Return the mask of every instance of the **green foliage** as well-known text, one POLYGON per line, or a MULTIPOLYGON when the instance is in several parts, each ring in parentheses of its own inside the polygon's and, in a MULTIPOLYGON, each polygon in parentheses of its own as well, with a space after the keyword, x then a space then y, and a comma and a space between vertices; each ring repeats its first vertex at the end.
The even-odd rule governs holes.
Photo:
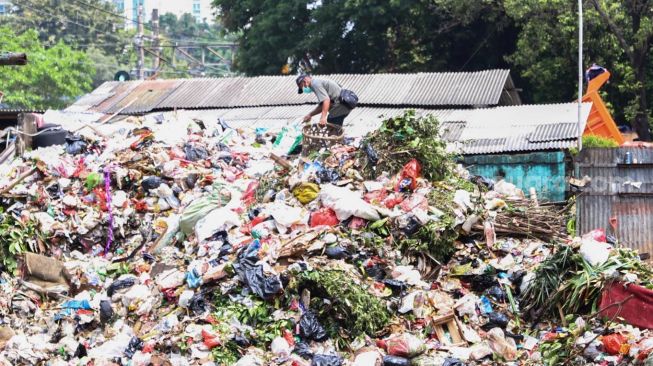
POLYGON ((213 5, 221 16, 225 30, 242 33, 238 58, 238 68, 248 74, 279 74, 287 63, 295 72, 299 68, 318 73, 350 73, 420 71, 475 69, 506 66, 503 55, 512 52, 512 42, 506 41, 517 35, 499 3, 491 0, 442 0, 392 1, 368 0, 354 1, 332 0, 328 1, 300 0, 269 1, 259 0, 213 0, 213 5))
POLYGON ((582 144, 584 148, 615 148, 619 146, 613 139, 603 137, 594 135, 586 135, 588 136, 583 136, 582 140, 582 144))
POLYGON ((390 320, 390 316, 384 304, 364 287, 353 280, 351 275, 343 271, 337 270, 314 270, 303 272, 298 275, 297 289, 309 288, 312 296, 311 308, 317 310, 319 319, 324 323, 327 330, 332 337, 338 337, 340 332, 356 337, 362 334, 374 335, 385 327, 390 320))
POLYGON ((71 103, 77 97, 90 90, 93 68, 89 63, 88 57, 83 53, 72 49, 60 41, 51 47, 45 48, 38 38, 37 32, 32 30, 18 35, 10 27, 0 27, 0 41, 3 51, 18 52, 26 52, 28 56, 28 64, 24 66, 0 67, 0 88, 5 94, 3 102, 12 107, 21 107, 35 109, 62 108, 71 103))
POLYGON ((17 256, 36 247, 36 239, 38 235, 35 224, 31 222, 24 223, 16 219, 12 215, 0 212, 1 217, 0 226, 0 251, 2 264, 9 273, 15 273, 17 269, 17 256))
MULTIPOLYGON (((644 118, 650 116, 650 109, 645 109, 641 99, 653 90, 653 84, 646 82, 646 76, 651 70, 650 50, 653 37, 653 9, 648 2, 613 2, 605 0, 585 1, 584 12, 584 31, 585 67, 593 62, 607 67, 612 73, 610 84, 603 86, 617 121, 630 122, 644 138, 642 127, 646 130, 649 126, 635 124, 635 117, 639 111, 644 118), (608 25, 611 21, 623 36, 621 40, 613 28, 608 25), (596 9, 597 4, 602 11, 603 15, 596 9)), ((532 94, 526 97, 536 103, 557 102, 576 99, 577 73, 578 25, 576 2, 552 0, 505 0, 504 5, 506 13, 521 27, 516 50, 507 58, 522 74, 530 85, 526 90, 532 94)))
POLYGON ((568 358, 569 358, 574 350, 576 341, 578 336, 587 330, 587 326, 583 327, 579 327, 573 320, 573 315, 567 315, 566 320, 569 325, 565 333, 559 333, 556 339, 546 340, 539 345, 539 350, 542 354, 543 364, 547 366, 553 366, 562 364, 568 358))
POLYGON ((251 296, 243 298, 239 300, 230 298, 228 295, 217 296, 215 303, 215 311, 213 315, 216 321, 214 328, 221 342, 224 346, 214 350, 214 356, 220 356, 217 358, 228 358, 232 356, 239 358, 237 345, 233 341, 234 332, 231 326, 234 320, 244 325, 252 328, 245 334, 239 334, 249 339, 252 344, 265 348, 269 345, 274 338, 281 336, 284 329, 290 330, 292 326, 288 320, 274 320, 271 313, 272 307, 267 303, 257 298, 251 296))
POLYGON ((602 290, 606 283, 610 280, 606 274, 621 274, 629 272, 636 273, 645 284, 650 283, 653 273, 639 258, 635 251, 624 249, 619 249, 604 263, 595 267, 591 265, 586 261, 569 246, 560 246, 555 254, 544 261, 539 265, 535 272, 536 277, 523 294, 521 303, 526 305, 524 310, 528 312, 533 310, 540 314, 554 317, 558 316, 557 306, 560 306, 564 314, 576 314, 595 309, 602 290))
MULTIPOLYGON (((366 164, 363 170, 364 176, 371 179, 376 177, 385 171, 394 174, 399 173, 404 165, 413 158, 417 159, 422 166, 421 173, 428 181, 441 180, 449 174, 454 157, 446 151, 446 142, 441 139, 439 124, 437 120, 433 115, 417 116, 415 110, 407 110, 400 116, 384 120, 382 125, 379 129, 368 136, 363 143, 368 144, 377 152, 379 159, 377 165, 366 164)), ((359 157, 362 161, 367 161, 365 149, 359 149, 359 157)))

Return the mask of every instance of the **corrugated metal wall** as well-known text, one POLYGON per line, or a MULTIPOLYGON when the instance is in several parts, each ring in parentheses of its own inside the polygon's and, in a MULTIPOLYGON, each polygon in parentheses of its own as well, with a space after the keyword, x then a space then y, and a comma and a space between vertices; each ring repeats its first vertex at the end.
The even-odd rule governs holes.
POLYGON ((581 178, 587 175, 593 180, 583 188, 577 200, 578 220, 577 224, 580 233, 584 233, 597 228, 604 228, 609 233, 613 234, 623 246, 636 249, 643 253, 653 254, 653 149, 638 148, 594 149, 584 149, 575 160, 576 177, 581 178), (626 153, 630 153, 632 163, 626 163, 626 153))

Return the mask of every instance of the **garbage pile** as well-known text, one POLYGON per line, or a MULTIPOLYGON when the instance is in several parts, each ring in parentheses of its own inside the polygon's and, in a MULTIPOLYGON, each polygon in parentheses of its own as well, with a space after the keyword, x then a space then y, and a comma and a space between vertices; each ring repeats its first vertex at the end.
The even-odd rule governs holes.
POLYGON ((137 118, 87 127, 60 120, 67 131, 78 131, 62 145, 36 149, 0 168, 2 278, 0 282, 0 364, 99 365, 276 365, 313 366, 520 364, 614 364, 628 360, 652 362, 653 337, 644 321, 636 326, 619 323, 635 286, 641 299, 651 285, 651 272, 633 252, 611 246, 599 233, 568 240, 565 208, 537 203, 508 182, 492 182, 470 175, 438 139, 437 121, 408 112, 402 118, 386 120, 380 131, 367 138, 297 155, 287 155, 298 148, 298 138, 289 127, 281 131, 236 129, 224 121, 168 121, 163 118, 137 118), (519 224, 530 216, 537 225, 519 224))

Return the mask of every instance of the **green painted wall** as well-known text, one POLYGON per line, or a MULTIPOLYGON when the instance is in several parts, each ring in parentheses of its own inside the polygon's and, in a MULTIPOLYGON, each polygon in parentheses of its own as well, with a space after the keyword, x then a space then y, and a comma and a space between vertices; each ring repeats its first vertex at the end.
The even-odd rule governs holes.
POLYGON ((479 175, 496 181, 501 172, 505 174, 505 180, 521 188, 527 196, 530 188, 535 187, 539 200, 556 201, 561 201, 565 199, 565 193, 567 185, 565 175, 565 153, 560 151, 552 152, 537 152, 522 154, 473 155, 464 156, 462 160, 472 174, 479 175))

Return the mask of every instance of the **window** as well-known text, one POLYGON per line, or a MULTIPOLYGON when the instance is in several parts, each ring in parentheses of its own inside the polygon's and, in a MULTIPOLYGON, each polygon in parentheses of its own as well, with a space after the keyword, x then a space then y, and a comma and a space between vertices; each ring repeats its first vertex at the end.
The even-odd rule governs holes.
POLYGON ((5 14, 6 10, 5 8, 5 4, 0 4, 0 15, 1 15, 5 14))
POLYGON ((195 13, 199 13, 200 11, 200 4, 198 3, 194 3, 193 6, 193 12, 195 13))

